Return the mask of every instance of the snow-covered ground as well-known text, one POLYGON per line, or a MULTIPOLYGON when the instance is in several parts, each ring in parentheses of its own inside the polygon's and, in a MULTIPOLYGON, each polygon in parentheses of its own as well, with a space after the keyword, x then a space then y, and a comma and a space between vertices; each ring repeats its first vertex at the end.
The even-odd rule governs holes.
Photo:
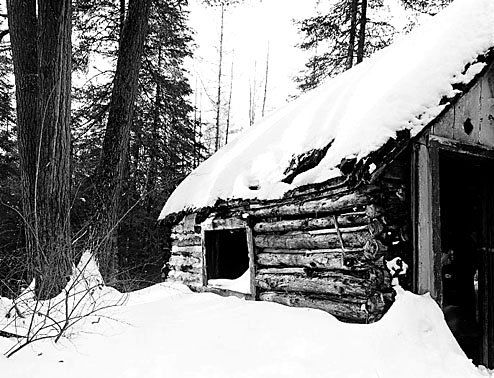
MULTIPOLYGON (((462 352, 447 327, 440 309, 428 295, 418 296, 399 288, 396 302, 380 322, 368 325, 344 324, 323 311, 288 307, 272 303, 247 301, 232 297, 223 297, 208 293, 193 293, 183 286, 161 284, 126 295, 98 284, 95 273, 91 279, 97 289, 83 299, 81 309, 92 309, 96 303, 102 306, 118 304, 91 315, 72 327, 67 337, 62 338, 56 343, 51 339, 35 342, 8 358, 0 356, 0 371, 2 377, 72 378, 125 377, 320 377, 375 377, 386 378, 409 377, 480 377, 491 376, 488 370, 474 366, 462 352)), ((4 316, 13 303, 6 299, 0 299, 1 322, 4 326, 13 319, 4 316)), ((0 351, 7 352, 15 343, 15 339, 0 338, 0 351)), ((23 333, 22 323, 29 324, 29 318, 19 320, 17 332, 23 333)), ((92 265, 88 263, 87 270, 93 272, 92 265)), ((26 310, 19 304, 19 311, 26 310)))

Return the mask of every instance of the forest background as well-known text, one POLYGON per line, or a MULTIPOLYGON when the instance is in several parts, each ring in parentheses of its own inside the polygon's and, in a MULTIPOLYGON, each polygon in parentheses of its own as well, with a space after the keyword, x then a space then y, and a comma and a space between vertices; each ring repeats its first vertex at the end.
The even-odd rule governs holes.
POLYGON ((161 208, 172 191, 191 170, 237 135, 239 131, 294 97, 353 66, 413 28, 423 14, 436 14, 449 0, 308 0, 304 13, 289 23, 298 33, 298 48, 304 52, 286 71, 287 57, 281 57, 279 39, 261 41, 255 9, 270 9, 271 13, 262 15, 262 21, 277 27, 277 12, 284 3, 277 0, 196 0, 190 2, 181 0, 74 0, 71 5, 62 0, 0 0, 0 295, 12 297, 35 277, 39 297, 53 297, 62 289, 73 265, 84 250, 90 249, 97 257, 106 283, 122 290, 131 290, 162 280, 169 255, 169 229, 156 221, 161 208), (253 19, 234 29, 235 19, 250 14, 253 19), (245 41, 250 44, 250 53, 240 52, 245 41))

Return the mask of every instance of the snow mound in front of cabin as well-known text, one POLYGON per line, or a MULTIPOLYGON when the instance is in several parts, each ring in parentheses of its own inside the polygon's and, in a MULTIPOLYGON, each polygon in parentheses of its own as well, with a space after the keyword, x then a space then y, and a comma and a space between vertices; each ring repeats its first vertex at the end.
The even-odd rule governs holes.
MULTIPOLYGON (((445 323, 441 310, 429 295, 420 296, 398 289, 396 301, 381 321, 368 325, 344 324, 325 312, 313 309, 293 308, 266 302, 253 302, 207 293, 192 293, 185 286, 161 284, 129 294, 125 303, 119 306, 107 308, 91 317, 91 321, 76 323, 69 338, 63 338, 56 344, 49 340, 34 343, 9 359, 0 357, 0 370, 3 376, 11 378, 66 378, 109 377, 132 378, 144 375, 148 378, 175 377, 227 378, 236 377, 375 377, 386 378, 409 377, 435 377, 462 378, 491 376, 488 370, 474 367, 460 349, 445 323)), ((0 351, 6 351, 16 340, 0 337, 0 351)), ((103 286, 102 292, 109 292, 115 292, 103 286)))
POLYGON ((276 111, 245 131, 237 138, 203 163, 184 180, 165 204, 159 218, 186 209, 190 210, 213 205, 217 199, 273 199, 281 197, 286 191, 302 185, 322 182, 341 174, 337 166, 343 158, 356 157, 361 158, 382 146, 400 130, 407 129, 414 135, 420 131, 445 108, 439 103, 443 97, 451 97, 456 93, 452 85, 456 83, 468 83, 484 68, 484 63, 475 63, 464 73, 465 66, 494 45, 494 0, 456 0, 453 4, 405 37, 377 53, 367 60, 276 111), (289 184, 283 181, 292 160, 315 149, 320 150, 332 143, 324 158, 316 167, 300 174, 289 184))

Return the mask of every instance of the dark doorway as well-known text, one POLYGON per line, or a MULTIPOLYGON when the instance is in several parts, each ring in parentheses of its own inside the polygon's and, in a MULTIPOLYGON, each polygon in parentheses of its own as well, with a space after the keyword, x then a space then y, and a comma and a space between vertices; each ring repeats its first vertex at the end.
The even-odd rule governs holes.
POLYGON ((481 363, 492 367, 494 362, 493 343, 493 294, 493 259, 491 255, 493 244, 494 210, 494 187, 493 183, 494 165, 490 160, 443 152, 439 156, 441 224, 441 278, 443 311, 449 327, 467 356, 477 364, 481 363))
POLYGON ((231 230, 205 231, 205 237, 206 259, 206 271, 207 279, 236 279, 242 276, 249 268, 249 254, 246 231, 243 229, 235 229, 231 230))

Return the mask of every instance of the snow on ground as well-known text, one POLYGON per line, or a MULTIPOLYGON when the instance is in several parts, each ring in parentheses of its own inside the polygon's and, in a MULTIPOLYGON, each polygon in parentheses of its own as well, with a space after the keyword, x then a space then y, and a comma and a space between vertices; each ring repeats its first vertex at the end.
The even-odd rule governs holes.
MULTIPOLYGON (((193 293, 182 285, 161 284, 126 295, 102 286, 91 299, 85 297, 88 307, 103 298, 105 304, 118 303, 116 307, 110 307, 85 318, 70 329, 70 335, 54 343, 52 339, 35 342, 9 358, 0 356, 0 371, 3 377, 16 378, 53 378, 144 377, 148 378, 169 377, 375 377, 386 378, 409 377, 436 377, 461 378, 490 376, 488 370, 476 368, 464 355, 447 327, 440 309, 428 295, 420 296, 398 289, 396 302, 380 322, 368 325, 345 324, 320 310, 285 307, 274 303, 245 301, 234 297, 223 297, 209 293, 193 293)), ((5 352, 15 344, 15 339, 0 338, 0 351, 5 352)), ((2 297, 3 310, 0 321, 6 324, 5 312, 9 301, 2 297)))
POLYGON ((212 279, 208 280, 208 286, 220 288, 234 291, 242 293, 251 294, 250 281, 250 270, 248 270, 238 278, 234 279, 212 279))
POLYGON ((472 65, 464 74, 465 65, 494 45, 494 0, 456 0, 450 6, 403 38, 365 61, 271 114, 250 128, 202 164, 183 181, 164 206, 159 218, 178 211, 213 205, 217 199, 244 198, 272 199, 281 197, 285 192, 297 186, 324 181, 341 173, 336 167, 344 157, 363 157, 381 146, 399 130, 408 129, 414 134, 418 132, 439 114, 445 105, 440 105, 441 98, 455 95, 452 84, 460 82, 469 82, 484 65, 480 63, 472 65), (299 175, 292 184, 281 182, 292 158, 314 149, 320 149, 334 141, 319 165, 299 175))

